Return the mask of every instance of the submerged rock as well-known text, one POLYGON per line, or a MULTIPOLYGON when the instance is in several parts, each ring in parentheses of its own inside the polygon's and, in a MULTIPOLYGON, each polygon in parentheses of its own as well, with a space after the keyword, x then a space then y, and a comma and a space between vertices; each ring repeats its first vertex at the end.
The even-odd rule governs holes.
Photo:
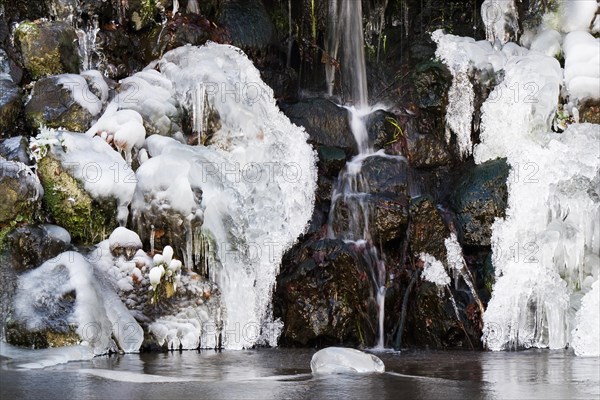
MULTIPOLYGON (((510 170, 505 159, 497 159, 480 164, 470 168, 460 176, 455 189, 450 198, 451 207, 456 213, 460 230, 463 236, 463 243, 469 245, 490 246, 492 232, 491 227, 495 218, 504 217, 508 196, 506 182, 510 170)), ((531 171, 536 167, 532 165, 531 171)), ((524 175, 523 179, 528 178, 524 175)))
POLYGON ((77 36, 73 27, 66 22, 50 21, 42 21, 30 22, 26 21, 18 25, 15 34, 15 42, 22 53, 24 66, 34 80, 42 77, 64 73, 78 73, 80 62, 77 44, 77 36))
POLYGON ((382 361, 374 355, 365 353, 356 349, 335 347, 330 347, 321 350, 314 354, 311 360, 310 366, 313 374, 351 373, 381 373, 385 372, 385 367, 382 361))

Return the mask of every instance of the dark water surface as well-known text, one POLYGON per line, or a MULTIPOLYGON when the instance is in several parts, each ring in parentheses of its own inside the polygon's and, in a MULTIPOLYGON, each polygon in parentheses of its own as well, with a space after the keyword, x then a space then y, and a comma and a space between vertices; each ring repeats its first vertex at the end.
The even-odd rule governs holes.
POLYGON ((348 398, 371 399, 600 399, 600 358, 576 358, 571 352, 539 350, 516 352, 435 352, 425 351, 396 353, 390 352, 376 353, 386 364, 386 374, 312 376, 310 369, 310 359, 316 350, 304 349, 264 349, 247 351, 201 352, 178 352, 155 354, 133 354, 96 358, 90 361, 76 362, 34 370, 19 369, 13 361, 3 359, 0 371, 0 399, 197 399, 344 399, 348 398))

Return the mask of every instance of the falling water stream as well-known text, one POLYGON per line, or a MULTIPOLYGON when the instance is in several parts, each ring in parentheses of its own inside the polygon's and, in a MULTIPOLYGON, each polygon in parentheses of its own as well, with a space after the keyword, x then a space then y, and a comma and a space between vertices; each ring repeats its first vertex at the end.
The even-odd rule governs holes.
MULTIPOLYGON (((349 161, 341 172, 333 189, 328 225, 328 237, 339 238, 354 245, 357 252, 361 254, 369 272, 378 309, 378 340, 375 348, 383 348, 385 343, 384 334, 384 323, 386 268, 385 263, 372 238, 371 225, 373 218, 372 206, 369 201, 369 186, 362 174, 362 164, 368 158, 374 156, 387 156, 374 150, 370 144, 365 119, 370 114, 378 108, 368 106, 368 95, 364 49, 364 39, 362 27, 362 7, 360 2, 339 2, 331 0, 329 12, 329 29, 327 43, 329 53, 332 58, 337 57, 340 41, 343 38, 343 49, 342 78, 350 83, 351 100, 352 106, 347 106, 349 113, 350 127, 358 148, 358 154, 349 161), (349 221, 346 226, 336 229, 336 207, 346 206, 349 221)), ((331 63, 326 65, 326 77, 329 96, 333 94, 335 79, 335 66, 331 63)))

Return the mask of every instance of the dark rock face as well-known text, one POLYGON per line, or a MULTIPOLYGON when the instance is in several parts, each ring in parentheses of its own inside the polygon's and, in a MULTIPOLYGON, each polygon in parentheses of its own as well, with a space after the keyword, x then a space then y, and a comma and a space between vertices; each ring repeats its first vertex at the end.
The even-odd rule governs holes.
POLYGON ((0 137, 11 136, 13 135, 14 129, 19 123, 19 119, 22 115, 23 106, 21 99, 21 93, 19 87, 9 79, 3 79, 0 73, 0 137))
POLYGON ((261 49, 266 47, 273 41, 274 28, 269 15, 266 10, 262 0, 224 0, 221 5, 220 10, 219 24, 228 30, 233 45, 242 48, 250 48, 261 49))
POLYGON ((410 168, 404 160, 397 158, 391 158, 379 156, 373 156, 368 158, 363 162, 362 169, 362 175, 366 183, 368 193, 397 197, 407 201, 409 192, 408 187, 410 168))
MULTIPOLYGON (((442 291, 442 298, 437 288, 433 283, 423 282, 414 289, 407 315, 407 329, 404 336, 404 345, 439 349, 451 347, 462 347, 468 349, 480 349, 481 345, 478 334, 468 325, 458 321, 450 302, 447 298, 447 293, 442 291)), ((460 308, 464 307, 461 301, 457 298, 460 308)), ((461 321, 467 320, 465 316, 461 314, 461 321)))
POLYGON ((410 243, 413 254, 427 253, 439 260, 444 260, 446 255, 446 250, 444 240, 449 237, 450 232, 445 223, 432 198, 428 196, 423 196, 411 199, 410 210, 411 222, 410 229, 410 243))
POLYGON ((408 158, 412 166, 416 168, 433 168, 451 165, 454 161, 446 143, 434 135, 423 135, 416 132, 409 134, 408 145, 408 158))
POLYGON ((68 249, 70 245, 70 236, 66 230, 57 226, 49 225, 25 225, 15 229, 7 235, 6 243, 10 256, 10 262, 15 271, 20 273, 37 267, 47 260, 56 256, 62 253, 68 249))
POLYGON ((341 240, 324 240, 310 241, 296 247, 286 255, 281 272, 278 277, 274 303, 276 308, 275 313, 285 321, 281 342, 288 345, 319 345, 347 343, 364 344, 368 337, 372 337, 372 327, 367 326, 361 314, 366 308, 365 302, 370 296, 370 284, 366 274, 362 273, 357 266, 357 262, 351 248, 341 240))
POLYGON ((309 136, 309 142, 314 145, 322 145, 341 148, 349 154, 357 154, 357 149, 356 142, 350 129, 347 110, 326 99, 315 98, 301 101, 283 108, 284 112, 292 122, 305 128, 309 136))
POLYGON ((319 162, 319 171, 324 175, 332 177, 336 177, 345 165, 346 163, 346 153, 342 149, 334 147, 324 146, 319 146, 318 150, 319 162))
POLYGON ((504 217, 507 204, 507 190, 506 181, 508 177, 509 169, 505 159, 498 159, 474 166, 461 175, 450 198, 451 206, 457 215, 458 225, 463 238, 462 244, 478 246, 489 246, 491 237, 491 226, 496 217, 504 217))
POLYGON ((72 87, 76 90, 82 90, 76 86, 80 84, 77 82, 69 83, 67 78, 67 83, 59 83, 59 80, 65 79, 65 76, 54 76, 38 80, 35 84, 29 102, 26 104, 25 111, 28 123, 33 129, 39 129, 41 125, 51 128, 64 128, 76 132, 85 132, 90 126, 94 116, 85 108, 76 101, 71 90, 68 88, 72 87))
POLYGON ((64 73, 78 73, 80 65, 77 36, 73 27, 65 22, 49 21, 25 22, 20 24, 15 33, 15 42, 22 54, 24 67, 33 79, 38 79, 46 76, 64 73))

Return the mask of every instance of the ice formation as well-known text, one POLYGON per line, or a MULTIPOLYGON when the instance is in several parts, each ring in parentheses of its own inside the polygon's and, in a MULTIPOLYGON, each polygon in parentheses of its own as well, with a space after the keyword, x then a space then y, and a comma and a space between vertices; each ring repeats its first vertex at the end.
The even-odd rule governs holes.
POLYGON ((60 160, 62 164, 77 180, 81 182, 88 193, 98 200, 110 198, 117 199, 118 212, 117 217, 121 223, 125 224, 129 213, 128 206, 132 198, 136 185, 134 173, 129 166, 109 144, 99 137, 90 137, 82 134, 50 130, 43 128, 34 142, 40 147, 50 146, 51 152, 60 160))
MULTIPOLYGON (((141 320, 160 344, 165 343, 172 348, 247 348, 257 344, 276 345, 281 327, 281 321, 273 321, 270 300, 283 253, 305 229, 312 212, 316 182, 315 154, 303 129, 292 124, 277 108, 272 91, 261 79, 258 71, 241 51, 231 46, 209 43, 201 47, 186 46, 172 51, 146 69, 120 82, 117 94, 86 134, 45 129, 31 142, 34 155, 39 160, 51 152, 95 199, 116 198, 121 226, 89 254, 67 253, 22 277, 22 286, 38 291, 35 297, 28 299, 22 290, 18 308, 24 318, 34 321, 41 319, 33 299, 43 299, 49 292, 64 293, 69 289, 77 291, 77 305, 71 321, 80 330, 95 324, 103 328, 91 344, 97 354, 115 348, 110 342, 110 325, 120 321, 141 320), (220 120, 208 146, 183 145, 183 135, 178 125, 181 113, 188 113, 194 121, 203 118, 194 101, 201 89, 207 105, 220 120), (153 246, 153 229, 151 217, 175 220, 185 233, 183 248, 166 247, 153 260, 143 251, 140 236, 125 228, 130 208, 136 231, 153 246), (130 165, 135 148, 139 153, 140 166, 134 175, 130 165), (46 274, 55 274, 58 281, 39 284, 46 274), (192 270, 197 266, 207 272, 210 282, 192 270), (158 303, 164 296, 169 299, 169 311, 158 303), (124 152, 126 160, 111 147, 111 143, 124 152)), ((108 91, 96 71, 87 71, 76 80, 89 80, 98 90, 97 102, 90 106, 98 107, 107 100, 108 91)), ((117 343, 124 351, 136 351, 139 347, 137 332, 134 343, 117 343)), ((128 337, 132 332, 114 331, 116 338, 128 337)), ((88 332, 78 332, 84 341, 88 332)))
POLYGON ((564 76, 566 85, 569 95, 572 100, 577 99, 581 100, 589 98, 600 99, 600 39, 593 37, 590 33, 583 31, 575 31, 566 35, 564 40, 565 68, 564 76))
POLYGON ((50 324, 52 329, 67 330, 72 325, 76 325, 76 331, 83 342, 91 347, 95 354, 102 354, 115 349, 112 337, 116 338, 119 348, 126 352, 137 352, 143 341, 143 330, 118 297, 114 290, 107 285, 107 278, 82 255, 75 252, 66 252, 46 262, 36 269, 20 276, 14 301, 16 318, 26 323, 28 329, 34 331, 46 328, 50 324), (58 300, 71 291, 75 291, 76 297, 73 314, 62 315, 65 311, 58 300))
POLYGON ((319 351, 313 355, 310 365, 313 374, 328 374, 351 373, 381 373, 385 372, 385 367, 382 361, 374 355, 365 353, 356 349, 336 347, 329 347, 319 351))
POLYGON ((234 47, 210 43, 202 47, 185 46, 167 53, 157 64, 164 78, 173 83, 174 97, 193 113, 193 94, 204 84, 207 102, 219 114, 221 127, 213 136, 211 146, 188 146, 174 139, 155 135, 148 138, 145 146, 151 158, 143 164, 136 173, 138 184, 132 204, 134 219, 144 223, 141 216, 159 209, 179 214, 187 227, 186 266, 199 261, 203 249, 200 239, 200 226, 212 236, 218 260, 211 268, 213 278, 220 289, 226 310, 223 345, 228 348, 249 347, 260 342, 272 342, 280 326, 272 321, 270 306, 271 294, 282 255, 304 229, 313 207, 316 176, 314 151, 306 142, 306 132, 292 124, 276 107, 271 89, 261 81, 259 73, 243 53, 234 47))
POLYGON ((447 273, 443 264, 438 260, 434 257, 426 253, 421 253, 419 257, 424 264, 423 269, 421 276, 423 280, 433 283, 439 287, 443 287, 449 285, 451 281, 447 273))
MULTIPOLYGON (((592 21, 597 4, 585 1, 564 3, 555 16, 544 16, 544 22, 537 32, 523 40, 530 50, 511 43, 489 47, 483 52, 471 38, 459 38, 436 31, 434 38, 438 44, 437 56, 455 73, 469 68, 502 71, 502 81, 492 91, 482 107, 480 142, 473 150, 477 164, 504 156, 512 169, 508 180, 509 198, 506 218, 497 220, 493 226, 492 249, 497 279, 493 289, 492 298, 484 315, 483 342, 492 350, 522 347, 540 347, 561 348, 571 345, 577 354, 598 355, 598 334, 597 287, 600 258, 599 232, 600 208, 599 204, 600 164, 597 153, 600 132, 596 124, 572 124, 561 134, 552 133, 550 129, 557 110, 559 95, 564 83, 569 103, 564 107, 576 117, 578 101, 588 98, 600 98, 598 41, 587 32, 590 26, 572 18, 574 14, 585 15, 584 21, 592 21), (565 68, 564 73, 555 57, 561 53, 565 53, 565 68)), ((451 249, 457 247, 447 240, 448 262, 454 265, 451 249)), ((463 79, 463 89, 473 90, 468 81, 463 79)), ((460 130, 453 130, 460 144, 460 130)), ((469 119, 470 113, 454 117, 469 119)))
POLYGON ((582 298, 582 305, 576 315, 575 323, 575 327, 572 333, 572 346, 577 355, 586 356, 593 356, 597 357, 600 353, 600 343, 598 339, 600 335, 600 285, 598 280, 592 285, 592 289, 582 298))
MULTIPOLYGON (((80 106, 88 111, 92 116, 96 116, 101 112, 103 104, 102 105, 102 100, 90 91, 89 87, 84 75, 68 74, 60 75, 59 74, 57 83, 70 90, 74 99, 80 106)), ((104 87, 107 84, 102 80, 103 85, 102 85, 100 90, 104 93, 104 87)), ((94 75, 86 75, 94 82, 99 82, 94 80, 94 75)))
POLYGON ((518 17, 516 7, 514 0, 485 0, 481 7, 481 16, 486 28, 486 34, 487 40, 493 42, 497 40, 503 43, 507 42, 519 32, 518 17))

